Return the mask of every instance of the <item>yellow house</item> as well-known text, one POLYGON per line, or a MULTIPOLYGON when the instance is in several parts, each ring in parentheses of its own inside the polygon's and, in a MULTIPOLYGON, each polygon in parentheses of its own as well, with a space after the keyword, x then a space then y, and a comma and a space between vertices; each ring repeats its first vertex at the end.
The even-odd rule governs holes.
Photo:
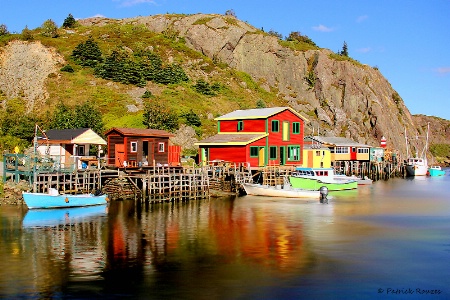
POLYGON ((331 152, 329 148, 318 145, 305 145, 303 151, 303 167, 312 168, 331 168, 331 152))

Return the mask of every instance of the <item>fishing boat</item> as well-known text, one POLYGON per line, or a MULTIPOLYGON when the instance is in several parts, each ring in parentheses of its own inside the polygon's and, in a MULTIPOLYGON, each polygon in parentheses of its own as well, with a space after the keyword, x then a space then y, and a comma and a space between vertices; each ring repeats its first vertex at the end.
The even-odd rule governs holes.
POLYGON ((428 172, 429 176, 433 177, 440 176, 444 176, 445 174, 445 170, 441 170, 443 169, 439 166, 430 166, 428 170, 428 172))
POLYGON ((90 220, 97 217, 106 216, 107 214, 107 205, 95 205, 97 206, 81 207, 58 209, 36 209, 27 211, 22 223, 22 226, 27 228, 40 227, 52 227, 56 226, 73 224, 82 222, 90 220))
POLYGON ((420 157, 409 157, 409 153, 408 151, 409 147, 408 143, 408 139, 406 135, 406 127, 405 130, 406 145, 407 153, 407 158, 405 166, 406 172, 408 176, 423 176, 427 175, 428 171, 428 163, 426 155, 428 145, 429 123, 428 124, 426 138, 426 142, 423 150, 420 157))
POLYGON ((308 190, 292 188, 287 179, 284 185, 273 186, 257 184, 247 183, 242 184, 244 188, 247 195, 266 196, 272 197, 295 198, 320 198, 320 192, 315 190, 308 190))
POLYGON ((329 191, 336 191, 343 190, 356 189, 358 185, 358 181, 351 179, 335 179, 334 168, 312 168, 298 167, 292 174, 289 178, 290 183, 293 188, 298 188, 317 191, 324 185, 329 191))
POLYGON ((22 192, 23 199, 29 209, 57 208, 79 207, 86 206, 102 205, 107 203, 108 199, 106 194, 102 194, 98 193, 94 194, 91 193, 87 194, 59 194, 56 189, 50 188, 48 193, 44 193, 22 192))

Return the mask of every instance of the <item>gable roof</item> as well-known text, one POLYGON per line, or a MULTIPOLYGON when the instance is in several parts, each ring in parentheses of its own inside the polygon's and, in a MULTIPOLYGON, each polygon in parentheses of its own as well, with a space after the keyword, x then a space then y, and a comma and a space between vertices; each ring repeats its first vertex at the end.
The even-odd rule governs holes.
POLYGON ((214 119, 218 121, 223 120, 249 119, 256 119, 267 118, 271 116, 275 115, 286 110, 288 110, 303 120, 308 121, 306 118, 293 109, 289 107, 273 107, 269 108, 259 108, 255 109, 237 110, 234 111, 214 119))
POLYGON ((115 131, 116 132, 122 135, 127 136, 136 136, 147 137, 151 136, 164 137, 173 137, 174 135, 164 130, 153 129, 131 128, 112 128, 105 132, 106 136, 110 134, 115 131))
MULTIPOLYGON (((46 137, 48 138, 48 143, 53 144, 59 144, 63 143, 70 144, 84 144, 107 145, 106 141, 97 134, 91 129, 87 128, 79 128, 75 129, 52 129, 45 132, 46 137)), ((46 139, 45 137, 41 136, 41 138, 46 139)))
POLYGON ((199 146, 204 145, 246 145, 250 143, 265 137, 269 134, 265 133, 244 133, 241 132, 237 133, 220 133, 202 140, 194 144, 199 146))
POLYGON ((305 140, 309 138, 320 143, 329 145, 340 146, 361 147, 366 147, 370 148, 372 146, 356 142, 350 139, 342 137, 331 137, 315 136, 305 137, 305 140))

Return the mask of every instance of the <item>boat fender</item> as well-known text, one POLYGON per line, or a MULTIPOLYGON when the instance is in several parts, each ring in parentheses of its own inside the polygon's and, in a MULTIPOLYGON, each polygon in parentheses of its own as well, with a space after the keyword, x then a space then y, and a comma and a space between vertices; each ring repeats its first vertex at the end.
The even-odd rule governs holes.
POLYGON ((65 199, 66 204, 67 203, 69 203, 69 200, 67 196, 65 199))

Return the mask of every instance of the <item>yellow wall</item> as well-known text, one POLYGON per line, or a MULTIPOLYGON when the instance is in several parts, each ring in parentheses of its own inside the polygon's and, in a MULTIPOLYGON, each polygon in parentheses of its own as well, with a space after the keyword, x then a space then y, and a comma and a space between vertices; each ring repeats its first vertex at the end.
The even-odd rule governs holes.
POLYGON ((325 168, 330 168, 331 166, 331 154, 329 149, 303 149, 303 167, 318 168, 322 167, 325 168))

